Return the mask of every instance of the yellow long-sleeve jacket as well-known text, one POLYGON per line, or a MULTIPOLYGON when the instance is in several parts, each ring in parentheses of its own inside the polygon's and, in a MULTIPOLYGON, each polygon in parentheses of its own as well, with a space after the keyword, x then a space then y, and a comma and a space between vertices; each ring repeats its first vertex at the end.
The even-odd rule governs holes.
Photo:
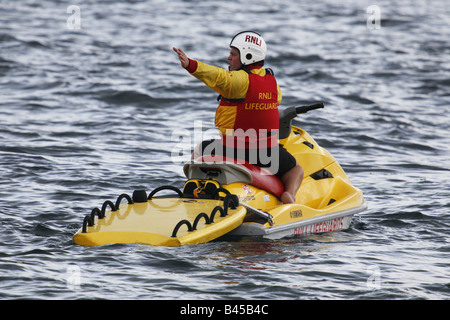
MULTIPOLYGON (((246 70, 230 71, 195 60, 191 60, 187 70, 189 73, 204 83, 209 87, 218 93, 227 100, 238 103, 243 101, 247 96, 249 90, 250 80, 250 75, 246 70)), ((226 134, 226 129, 234 129, 237 112, 237 107, 230 103, 226 106, 219 106, 216 112, 215 120, 215 124, 219 129, 222 134, 226 134)), ((251 73, 263 77, 266 75, 266 69, 258 67, 249 69, 251 73)), ((277 83, 276 105, 275 108, 281 103, 282 97, 280 88, 277 83)), ((270 104, 261 103, 259 107, 266 106, 270 104)))

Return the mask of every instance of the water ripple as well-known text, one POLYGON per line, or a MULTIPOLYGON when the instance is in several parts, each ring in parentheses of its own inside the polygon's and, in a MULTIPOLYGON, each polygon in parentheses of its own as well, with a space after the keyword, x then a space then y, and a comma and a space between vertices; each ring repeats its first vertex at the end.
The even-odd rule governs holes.
POLYGON ((87 1, 81 4, 81 30, 67 29, 67 4, 52 0, 2 3, 0 42, 0 164, 0 241, 1 299, 336 299, 449 299, 449 251, 449 125, 450 82, 448 9, 444 0, 395 2, 381 1, 381 30, 371 29, 366 25, 368 1, 349 1, 339 4, 326 0, 311 3, 292 1, 250 1, 251 12, 242 13, 242 2, 128 1, 87 1), (355 218, 348 231, 273 241, 246 239, 239 241, 220 241, 176 248, 162 248, 139 245, 111 245, 92 248, 73 245, 71 236, 81 227, 82 217, 99 204, 135 189, 151 190, 162 184, 182 185, 184 177, 180 163, 170 157, 177 141, 172 139, 175 129, 193 132, 195 120, 203 122, 203 133, 212 128, 217 95, 181 69, 170 47, 181 46, 190 57, 225 68, 230 37, 236 32, 254 27, 264 35, 269 47, 267 66, 273 68, 283 92, 282 108, 324 100, 327 108, 303 116, 295 121, 336 157, 354 184, 363 190, 370 209, 355 218))

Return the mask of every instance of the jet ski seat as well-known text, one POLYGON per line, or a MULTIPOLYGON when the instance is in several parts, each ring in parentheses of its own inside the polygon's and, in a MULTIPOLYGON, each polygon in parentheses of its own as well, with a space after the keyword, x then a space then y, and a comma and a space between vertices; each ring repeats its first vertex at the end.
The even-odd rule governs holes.
POLYGON ((242 160, 238 160, 221 156, 209 156, 203 156, 185 164, 183 169, 185 174, 188 179, 213 179, 222 184, 229 184, 235 182, 239 182, 252 185, 259 188, 267 191, 279 197, 284 192, 284 188, 283 184, 279 178, 271 173, 266 169, 242 160))

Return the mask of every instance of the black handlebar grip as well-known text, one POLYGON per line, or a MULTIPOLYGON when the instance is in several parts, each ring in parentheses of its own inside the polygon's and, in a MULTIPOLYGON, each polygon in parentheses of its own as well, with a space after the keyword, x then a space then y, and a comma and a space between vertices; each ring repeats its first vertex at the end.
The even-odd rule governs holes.
POLYGON ((311 110, 322 108, 324 108, 324 104, 321 102, 322 103, 312 104, 314 105, 304 106, 296 107, 296 109, 295 109, 297 114, 305 113, 311 110))

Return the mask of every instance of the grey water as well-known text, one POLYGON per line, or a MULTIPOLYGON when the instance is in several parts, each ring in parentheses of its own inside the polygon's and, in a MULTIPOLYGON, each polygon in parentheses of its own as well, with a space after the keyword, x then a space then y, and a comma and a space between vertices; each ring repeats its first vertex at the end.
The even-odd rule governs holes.
POLYGON ((87 1, 28 0, 0 2, 0 298, 4 300, 29 299, 119 299, 198 300, 255 299, 262 300, 450 299, 450 40, 450 7, 447 0, 275 1, 162 1, 158 0, 114 1, 87 1), (326 107, 296 118, 295 122, 332 153, 357 187, 363 190, 369 209, 354 218, 349 230, 305 237, 266 241, 252 239, 222 241, 172 248, 120 244, 95 247, 76 246, 71 239, 91 209, 136 189, 150 190, 165 184, 181 187, 185 179, 181 166, 195 142, 214 132, 215 94, 181 68, 171 47, 181 47, 191 58, 225 68, 231 36, 244 29, 261 32, 268 45, 267 67, 273 68, 284 95, 280 109, 323 101, 326 107))

